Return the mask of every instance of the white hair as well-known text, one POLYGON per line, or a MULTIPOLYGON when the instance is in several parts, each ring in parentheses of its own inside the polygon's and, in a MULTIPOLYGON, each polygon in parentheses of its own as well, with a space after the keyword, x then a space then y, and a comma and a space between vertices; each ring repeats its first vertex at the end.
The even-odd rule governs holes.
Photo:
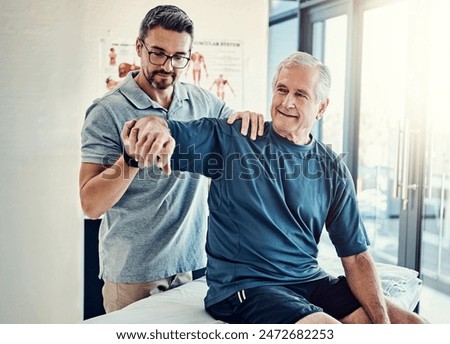
POLYGON ((319 82, 318 82, 316 90, 316 96, 318 100, 323 100, 328 98, 330 90, 331 82, 331 78, 329 68, 323 64, 317 59, 308 53, 299 51, 292 54, 285 59, 278 65, 277 70, 273 78, 272 87, 274 90, 280 73, 282 69, 291 66, 297 66, 309 68, 314 67, 318 69, 320 74, 319 82))

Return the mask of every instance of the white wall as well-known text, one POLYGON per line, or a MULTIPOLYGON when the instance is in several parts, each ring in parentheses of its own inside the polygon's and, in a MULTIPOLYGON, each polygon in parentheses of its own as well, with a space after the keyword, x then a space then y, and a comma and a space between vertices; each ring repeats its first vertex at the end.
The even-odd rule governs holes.
POLYGON ((82 321, 83 215, 79 205, 78 190, 78 173, 80 161, 80 130, 86 108, 98 93, 97 77, 99 72, 99 38, 109 35, 113 37, 136 37, 140 20, 150 8, 161 3, 172 3, 184 8, 195 22, 197 34, 207 33, 214 37, 241 40, 244 46, 244 109, 265 112, 268 21, 268 0, 221 0, 127 1, 105 0, 100 2, 88 0, 21 0, 0 3, 0 40, 1 44, 0 95, 1 134, 0 155, 3 162, 0 174, 0 323, 68 323, 82 321))

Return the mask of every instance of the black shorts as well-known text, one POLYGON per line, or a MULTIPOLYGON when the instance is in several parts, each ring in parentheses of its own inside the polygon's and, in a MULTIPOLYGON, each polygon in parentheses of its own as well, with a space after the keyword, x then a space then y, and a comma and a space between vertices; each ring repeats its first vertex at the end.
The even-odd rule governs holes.
POLYGON ((338 320, 352 313, 361 306, 350 290, 345 277, 341 276, 337 278, 330 276, 325 278, 310 282, 284 286, 272 285, 266 285, 239 291, 226 299, 207 308, 208 312, 216 319, 229 323, 244 324, 292 324, 310 314, 318 312, 324 312, 338 320))

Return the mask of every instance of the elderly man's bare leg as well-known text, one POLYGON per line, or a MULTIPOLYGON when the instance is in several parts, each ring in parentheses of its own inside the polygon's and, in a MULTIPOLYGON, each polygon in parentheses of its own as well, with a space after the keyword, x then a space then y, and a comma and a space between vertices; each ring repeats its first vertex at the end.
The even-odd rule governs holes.
MULTIPOLYGON (((392 324, 424 324, 428 323, 426 320, 417 314, 408 310, 406 310, 396 304, 392 301, 386 298, 386 302, 389 319, 392 324)), ((354 312, 339 320, 345 324, 368 324, 372 323, 372 322, 362 307, 354 312)))
POLYGON ((413 312, 404 309, 400 307, 392 301, 388 299, 386 301, 388 309, 388 315, 392 324, 424 324, 429 323, 428 321, 417 314, 413 312))
POLYGON ((327 314, 323 312, 316 312, 318 313, 313 313, 301 319, 296 322, 298 324, 339 324, 340 322, 334 318, 327 314))

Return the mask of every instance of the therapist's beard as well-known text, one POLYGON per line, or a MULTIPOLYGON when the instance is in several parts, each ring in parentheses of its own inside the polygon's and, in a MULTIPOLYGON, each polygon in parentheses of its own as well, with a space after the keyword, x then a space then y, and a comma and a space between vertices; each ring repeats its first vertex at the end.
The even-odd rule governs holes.
POLYGON ((162 90, 166 89, 174 85, 176 81, 176 74, 173 72, 166 72, 162 70, 157 70, 152 72, 148 77, 147 75, 147 80, 151 86, 157 89, 162 90), (166 79, 156 80, 157 75, 169 76, 170 74, 171 78, 172 79, 166 79))

